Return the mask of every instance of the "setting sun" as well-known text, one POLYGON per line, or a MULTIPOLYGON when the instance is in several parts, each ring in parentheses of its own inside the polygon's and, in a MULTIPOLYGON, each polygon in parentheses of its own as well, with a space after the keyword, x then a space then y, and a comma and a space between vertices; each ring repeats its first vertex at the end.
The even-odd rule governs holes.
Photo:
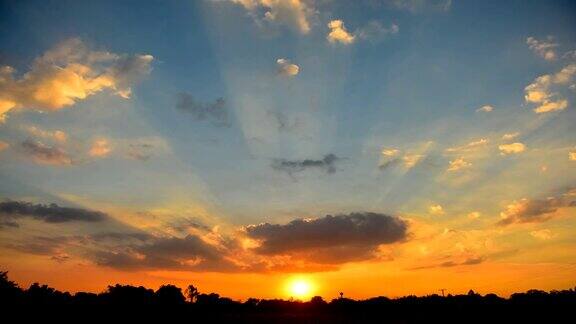
POLYGON ((290 281, 287 286, 287 290, 290 296, 299 299, 305 299, 312 296, 314 292, 314 287, 313 283, 309 280, 301 278, 297 278, 290 281))

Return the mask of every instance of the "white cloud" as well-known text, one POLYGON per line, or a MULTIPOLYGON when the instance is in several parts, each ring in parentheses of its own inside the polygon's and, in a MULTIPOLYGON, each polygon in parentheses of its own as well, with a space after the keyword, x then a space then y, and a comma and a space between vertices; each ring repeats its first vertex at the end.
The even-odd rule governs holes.
POLYGON ((498 147, 501 153, 501 155, 516 154, 520 153, 524 151, 525 151, 526 147, 523 143, 515 142, 517 143, 505 144, 499 145, 498 147))
POLYGON ((344 24, 342 20, 333 20, 328 23, 328 27, 330 31, 327 36, 327 40, 331 43, 335 44, 336 43, 341 43, 346 45, 350 44, 354 42, 356 38, 353 34, 349 33, 344 24))
POLYGON ((265 24, 273 24, 284 25, 300 33, 305 34, 309 33, 311 28, 310 19, 315 13, 312 1, 294 0, 228 0, 244 7, 250 14, 256 23, 261 26, 265 24))
POLYGON ((452 172, 457 171, 468 168, 472 166, 472 163, 469 162, 464 160, 463 158, 457 158, 457 159, 450 161, 449 162, 449 166, 447 170, 447 171, 452 172))
POLYGON ((144 75, 150 72, 150 65, 153 59, 152 55, 120 55, 108 52, 92 51, 79 38, 72 38, 58 45, 34 60, 31 69, 20 78, 15 78, 15 71, 12 67, 6 66, 0 67, 0 119, 4 118, 6 113, 14 109, 32 109, 44 111, 54 111, 73 105, 77 102, 104 90, 110 90, 123 97, 127 97, 130 92, 130 87, 144 75))
POLYGON ((543 40, 538 40, 533 37, 529 37, 526 39, 526 43, 532 51, 538 55, 546 60, 551 61, 557 59, 557 54, 554 48, 558 47, 558 44, 554 42, 554 38, 550 36, 543 40))
POLYGON ((298 65, 294 64, 289 60, 284 58, 279 58, 281 59, 277 59, 278 73, 281 75, 290 77, 295 76, 298 74, 300 69, 298 65))
POLYGON ((492 112, 494 109, 494 107, 490 105, 485 105, 481 107, 476 110, 476 112, 492 112))

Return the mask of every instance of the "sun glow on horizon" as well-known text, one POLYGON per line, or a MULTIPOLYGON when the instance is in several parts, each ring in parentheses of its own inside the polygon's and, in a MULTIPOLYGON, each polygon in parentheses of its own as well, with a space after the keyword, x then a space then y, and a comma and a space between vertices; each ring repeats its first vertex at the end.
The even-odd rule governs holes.
POLYGON ((316 290, 314 283, 310 280, 306 278, 298 277, 299 278, 294 278, 289 281, 286 286, 286 290, 290 297, 303 300, 310 298, 316 290))

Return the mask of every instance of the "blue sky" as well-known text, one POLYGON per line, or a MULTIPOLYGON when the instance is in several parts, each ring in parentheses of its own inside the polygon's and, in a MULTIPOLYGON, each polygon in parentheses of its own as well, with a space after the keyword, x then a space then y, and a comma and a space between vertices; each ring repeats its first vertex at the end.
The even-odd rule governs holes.
MULTIPOLYGON (((396 265, 403 269, 427 267, 446 256, 455 264, 517 262, 521 259, 533 264, 574 262, 573 256, 554 252, 561 247, 574 245, 574 209, 570 207, 576 180, 575 82, 576 68, 576 7, 572 1, 326 0, 201 0, 193 1, 3 1, 0 5, 0 66, 6 67, 0 80, 0 108, 5 120, 0 124, 0 199, 103 211, 117 223, 93 227, 72 223, 65 229, 38 222, 0 231, 1 248, 22 258, 47 258, 16 243, 48 236, 92 235, 107 231, 141 230, 157 239, 193 235, 222 251, 226 240, 242 241, 243 264, 256 264, 259 257, 250 247, 258 240, 246 233, 245 227, 262 223, 285 224, 293 220, 367 212, 397 216, 410 222, 411 240, 396 247, 396 265), (176 234, 172 229, 186 219, 209 228, 199 234, 196 227, 176 234), (452 230, 466 234, 453 238, 439 239, 452 230), (550 250, 544 255, 534 252, 544 243, 550 250), (454 252, 447 247, 460 244, 465 246, 454 252), (68 71, 82 80, 74 84, 68 71)), ((80 247, 59 246, 59 253, 102 268, 107 266, 80 247)), ((332 272, 355 263, 356 259, 340 263, 332 272)), ((308 265, 317 266, 300 255, 290 255, 308 265)), ((376 265, 382 258, 362 260, 376 265)))

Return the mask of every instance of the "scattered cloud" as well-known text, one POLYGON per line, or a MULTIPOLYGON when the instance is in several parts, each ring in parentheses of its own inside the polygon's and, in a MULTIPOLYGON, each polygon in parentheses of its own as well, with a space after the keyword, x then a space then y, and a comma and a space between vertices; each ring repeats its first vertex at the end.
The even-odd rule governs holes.
POLYGON ((476 211, 474 212, 472 212, 467 215, 470 220, 475 220, 481 217, 481 213, 476 211))
POLYGON ((464 160, 463 158, 457 158, 457 159, 450 161, 449 162, 449 166, 447 170, 448 171, 453 172, 468 168, 472 166, 472 163, 469 162, 464 160))
POLYGON ((458 146, 446 149, 446 152, 451 153, 456 153, 469 152, 474 150, 480 147, 482 147, 489 143, 489 139, 482 138, 481 139, 474 141, 471 142, 461 146, 458 146))
POLYGON ((89 150, 88 154, 92 157, 98 157, 100 158, 108 156, 109 154, 112 150, 109 141, 106 139, 96 139, 92 144, 92 145, 89 150))
POLYGON ((227 127, 230 126, 229 115, 224 98, 219 98, 211 103, 202 103, 197 101, 191 94, 184 92, 177 94, 177 99, 176 108, 181 111, 191 114, 196 121, 208 121, 217 126, 223 126, 227 127))
POLYGON ((505 140, 511 140, 519 136, 520 134, 519 132, 515 132, 513 133, 507 133, 502 136, 502 139, 505 140))
POLYGON ((500 154, 502 155, 517 154, 525 151, 526 147, 523 143, 515 142, 516 143, 498 145, 498 147, 501 153, 500 154))
POLYGON ((576 205, 573 197, 570 191, 565 193, 543 199, 530 199, 524 198, 513 202, 506 206, 506 209, 500 213, 501 219, 498 223, 498 225, 508 225, 516 223, 537 223, 544 222, 554 217, 557 210, 564 207, 572 207, 576 205))
POLYGON ((78 38, 73 38, 67 40, 35 59, 29 71, 23 74, 21 78, 15 78, 15 70, 9 66, 0 66, 0 118, 4 118, 6 113, 14 109, 31 109, 43 111, 54 111, 73 105, 77 102, 104 90, 110 90, 123 97, 129 97, 132 85, 138 81, 152 70, 150 66, 153 59, 152 55, 121 55, 108 52, 90 50, 87 45, 78 38))
POLYGON ((391 148, 386 148, 381 150, 381 154, 379 164, 378 166, 380 170, 384 170, 393 167, 397 166, 401 166, 406 169, 410 169, 416 166, 425 156, 424 154, 410 153, 402 153, 399 149, 391 148))
POLYGON ((50 131, 42 129, 36 126, 28 126, 23 128, 32 136, 47 139, 53 140, 57 142, 63 143, 67 141, 68 137, 67 133, 61 130, 58 130, 50 131))
POLYGON ((324 171, 329 174, 336 173, 336 163, 343 159, 333 154, 327 154, 321 159, 316 160, 310 159, 299 160, 295 160, 277 159, 273 161, 272 166, 273 169, 279 171, 286 172, 291 175, 295 173, 304 171, 310 169, 318 169, 324 171))
POLYGON ((9 220, 15 220, 21 217, 31 217, 49 223, 61 223, 74 221, 93 222, 99 222, 106 219, 107 215, 101 212, 84 209, 80 208, 62 207, 55 204, 43 205, 45 204, 34 204, 29 202, 17 201, 4 201, 0 203, 0 215, 1 215, 9 220))
POLYGON ((554 74, 548 74, 540 76, 525 88, 525 101, 528 103, 537 105, 533 110, 537 113, 545 113, 564 110, 568 107, 569 102, 561 93, 562 89, 573 84, 576 73, 576 64, 573 63, 566 66, 560 71, 554 74))
POLYGON ((316 14, 312 1, 300 0, 228 0, 245 8, 258 26, 262 27, 272 25, 282 25, 302 34, 308 34, 311 29, 310 19, 316 14))
POLYGON ((296 76, 299 72, 300 69, 298 65, 294 64, 289 60, 284 58, 279 58, 281 59, 277 59, 278 73, 280 75, 290 77, 296 76))
POLYGON ((485 105, 481 107, 476 110, 476 112, 492 112, 494 109, 494 107, 490 105, 485 105))
POLYGON ((328 27, 330 30, 327 36, 328 41, 333 44, 340 43, 346 45, 352 44, 356 40, 356 36, 348 32, 342 20, 333 20, 328 23, 328 27))
POLYGON ((555 237, 556 236, 551 230, 547 229, 541 229, 543 230, 539 230, 531 231, 530 234, 531 236, 539 240, 549 240, 555 237))
POLYGON ((434 204, 429 207, 429 213, 433 215, 440 216, 445 214, 445 212, 442 206, 438 204, 434 204))
POLYGON ((541 57, 548 61, 552 61, 557 58, 557 54, 555 49, 560 45, 554 42, 554 37, 549 36, 544 40, 539 40, 533 37, 529 37, 526 39, 526 43, 532 51, 541 57))
POLYGON ((52 146, 46 145, 39 141, 35 141, 30 139, 28 139, 21 143, 21 147, 22 147, 25 153, 32 157, 34 161, 41 164, 54 165, 59 165, 64 166, 73 164, 72 160, 68 153, 62 149, 56 146, 52 146))
POLYGON ((246 234, 259 242, 259 246, 254 249, 257 253, 265 255, 290 255, 312 261, 326 263, 342 263, 354 260, 374 258, 379 245, 401 242, 408 238, 408 223, 397 217, 377 213, 363 212, 354 213, 334 216, 328 215, 324 217, 313 219, 297 219, 283 225, 266 223, 245 227, 246 234), (322 260, 314 259, 314 257, 324 258, 322 260))

